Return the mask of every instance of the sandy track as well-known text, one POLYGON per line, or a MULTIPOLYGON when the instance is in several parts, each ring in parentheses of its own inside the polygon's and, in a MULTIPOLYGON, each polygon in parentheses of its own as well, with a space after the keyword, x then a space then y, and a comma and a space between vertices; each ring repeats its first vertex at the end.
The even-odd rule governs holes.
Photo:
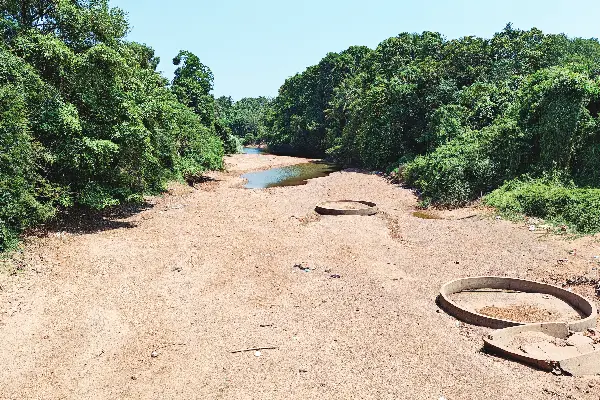
MULTIPOLYGON (((152 200, 153 207, 95 232, 84 234, 56 233, 29 240, 25 252, 13 260, 20 271, 8 266, 0 276, 0 360, 0 399, 13 399, 413 399, 596 399, 600 397, 600 378, 558 377, 481 353, 483 328, 457 326, 456 321, 438 309, 434 301, 441 285, 448 280, 469 275, 495 274, 555 282, 592 269, 591 255, 600 254, 600 246, 594 238, 566 241, 529 232, 524 226, 488 218, 469 218, 461 220, 422 220, 410 215, 417 202, 411 192, 389 184, 378 176, 354 172, 342 172, 295 187, 249 190, 239 188, 241 171, 297 163, 298 159, 260 155, 240 155, 228 158, 229 173, 211 174, 218 181, 201 184, 196 190, 176 185, 172 193, 152 200), (317 217, 312 210, 317 203, 337 199, 374 200, 383 214, 371 217, 345 216, 317 217), (231 354, 235 350, 265 346, 279 347, 256 357, 254 352, 231 354), (308 273, 293 267, 300 262, 312 269, 308 273), (568 264, 557 264, 557 259, 571 258, 568 264), (576 257, 567 255, 571 248, 578 248, 576 257)), ((473 214, 475 210, 461 210, 445 214, 453 217, 473 214)))

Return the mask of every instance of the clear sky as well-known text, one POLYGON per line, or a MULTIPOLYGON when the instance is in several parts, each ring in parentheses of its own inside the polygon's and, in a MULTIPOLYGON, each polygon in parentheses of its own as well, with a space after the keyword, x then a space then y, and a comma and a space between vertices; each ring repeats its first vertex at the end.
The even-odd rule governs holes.
POLYGON ((274 96, 285 79, 317 63, 326 53, 342 51, 352 45, 365 45, 373 48, 384 39, 405 32, 438 31, 450 39, 471 35, 490 37, 511 21, 515 28, 526 29, 536 27, 548 33, 560 33, 588 38, 600 36, 600 0, 411 0, 302 0, 298 1, 270 0, 111 0, 111 5, 119 7, 128 13, 131 30, 128 38, 152 46, 161 60, 160 68, 170 80, 174 69, 171 60, 182 49, 192 51, 213 71, 215 78, 215 96, 230 95, 237 100, 243 97, 274 96))

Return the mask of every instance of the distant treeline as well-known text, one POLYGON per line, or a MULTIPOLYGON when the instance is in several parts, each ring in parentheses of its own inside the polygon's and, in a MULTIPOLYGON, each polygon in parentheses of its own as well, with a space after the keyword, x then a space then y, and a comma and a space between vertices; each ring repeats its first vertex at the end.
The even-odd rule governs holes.
POLYGON ((221 169, 225 143, 231 146, 235 141, 215 117, 215 101, 212 95, 213 74, 195 55, 182 50, 173 61, 179 67, 171 84, 156 71, 159 60, 148 46, 124 40, 129 25, 122 10, 109 7, 108 0, 7 0, 0 3, 0 251, 14 245, 24 229, 52 218, 58 210, 78 205, 100 209, 127 201, 140 201, 143 195, 160 191, 168 180, 190 178, 208 169, 221 169))
POLYGON ((267 125, 268 118, 270 114, 272 99, 266 97, 250 98, 244 98, 238 101, 233 101, 231 97, 222 96, 216 99, 216 111, 217 117, 221 125, 227 127, 230 131, 231 136, 240 140, 242 144, 259 144, 268 136, 267 125))
POLYGON ((404 34, 385 40, 374 50, 364 47, 352 47, 340 53, 330 53, 318 64, 286 80, 269 108, 265 140, 274 151, 313 156, 329 156, 345 164, 396 172, 419 192, 424 204, 459 206, 490 193, 484 200, 508 213, 524 213, 567 224, 582 232, 600 231, 600 73, 600 43, 595 39, 570 38, 562 34, 545 34, 536 29, 521 31, 509 25, 491 39, 469 37, 448 41, 440 33, 404 34))

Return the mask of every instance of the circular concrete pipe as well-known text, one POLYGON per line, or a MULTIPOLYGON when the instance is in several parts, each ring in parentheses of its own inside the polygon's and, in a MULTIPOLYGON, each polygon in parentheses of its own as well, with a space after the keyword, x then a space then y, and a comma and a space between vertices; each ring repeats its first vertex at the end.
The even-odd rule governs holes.
POLYGON ((499 319, 484 315, 461 307, 450 299, 450 295, 464 291, 482 289, 495 289, 544 294, 551 295, 564 301, 583 315, 582 319, 568 322, 569 328, 573 331, 580 332, 590 328, 596 328, 597 310, 594 304, 579 295, 556 286, 533 281, 503 277, 484 276, 460 279, 449 282, 442 286, 439 297, 439 304, 446 312, 458 319, 470 324, 498 329, 516 326, 524 325, 528 323, 499 319))
POLYGON ((316 206, 315 211, 322 215, 355 215, 368 216, 376 214, 378 211, 375 203, 365 201, 343 200, 338 201, 330 201, 322 203, 316 206))

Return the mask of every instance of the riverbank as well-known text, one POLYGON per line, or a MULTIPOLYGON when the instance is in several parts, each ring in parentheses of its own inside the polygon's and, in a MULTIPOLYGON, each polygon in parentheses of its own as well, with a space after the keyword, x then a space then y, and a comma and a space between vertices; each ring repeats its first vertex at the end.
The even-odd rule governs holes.
MULTIPOLYGON (((186 398, 229 399, 264 398, 378 399, 385 398, 437 399, 554 399, 561 398, 598 399, 600 379, 559 377, 480 352, 482 335, 490 330, 460 324, 438 309, 434 301, 443 282, 470 275, 501 275, 561 283, 572 277, 594 272, 600 244, 590 236, 573 241, 529 231, 526 225, 494 219, 478 208, 438 212, 439 220, 413 217, 417 201, 413 194, 375 175, 352 171, 336 172, 327 177, 311 180, 304 186, 250 190, 241 188, 243 172, 294 164, 311 160, 257 154, 226 157, 227 172, 210 173, 211 180, 195 186, 174 185, 168 195, 150 199, 147 209, 112 221, 82 235, 65 228, 42 238, 29 238, 23 254, 0 277, 0 336, 0 357, 5 363, 0 375, 0 399, 47 398, 186 398), (320 202, 339 199, 372 200, 382 212, 374 217, 316 215, 312 210, 320 202), (256 356, 254 351, 234 353, 233 351, 272 346, 256 356)), ((573 287, 590 296, 590 286, 573 287)))

